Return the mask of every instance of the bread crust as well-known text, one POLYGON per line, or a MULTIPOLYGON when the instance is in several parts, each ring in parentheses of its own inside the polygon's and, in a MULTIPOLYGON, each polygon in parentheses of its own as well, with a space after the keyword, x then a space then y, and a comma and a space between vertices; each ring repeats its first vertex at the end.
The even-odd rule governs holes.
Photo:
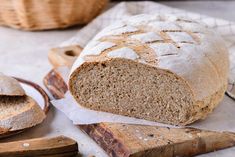
POLYGON ((219 104, 223 99, 224 95, 225 92, 227 88, 227 84, 226 84, 223 86, 217 91, 210 96, 206 98, 205 98, 201 101, 196 101, 194 105, 194 112, 192 117, 187 121, 181 124, 181 125, 185 125, 190 124, 196 121, 201 119, 205 119, 219 104))
MULTIPOLYGON (((45 118, 46 117, 44 112, 43 111, 34 99, 29 96, 25 96, 24 109, 23 109, 19 111, 14 111, 14 114, 12 114, 1 119, 0 120, 0 128, 10 131, 15 131, 20 130, 34 126, 41 123, 45 118)), ((9 104, 9 108, 10 106, 12 104, 9 104)), ((17 103, 16 105, 18 105, 17 103)))

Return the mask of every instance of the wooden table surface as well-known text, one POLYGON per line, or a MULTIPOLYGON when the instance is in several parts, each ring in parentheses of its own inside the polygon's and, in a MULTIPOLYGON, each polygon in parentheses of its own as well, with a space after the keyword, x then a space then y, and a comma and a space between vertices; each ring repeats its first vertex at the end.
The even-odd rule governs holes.
MULTIPOLYGON (((51 68, 50 64, 47 60, 47 53, 50 48, 58 46, 62 42, 70 38, 77 32, 80 27, 74 27, 66 30, 58 31, 32 32, 27 32, 1 27, 0 28, 0 71, 6 74, 24 78, 35 82, 43 86, 42 79, 51 68)), ((85 156, 94 155, 97 157, 107 157, 103 150, 96 145, 88 136, 84 134, 77 128, 73 126, 72 122, 59 111, 52 108, 47 119, 43 124, 24 133, 9 139, 1 140, 0 142, 11 141, 36 137, 63 135, 71 137, 77 140, 81 151, 85 156)), ((160 1, 160 3, 173 7, 182 9, 224 19, 235 21, 235 1, 164 1, 160 1)), ((231 148, 228 150, 224 150, 200 156, 209 157, 215 156, 218 157, 223 157, 224 151, 230 151, 235 153, 235 148, 231 148)), ((114 3, 109 6, 116 5, 114 3)), ((226 97, 225 99, 230 99, 226 97)))

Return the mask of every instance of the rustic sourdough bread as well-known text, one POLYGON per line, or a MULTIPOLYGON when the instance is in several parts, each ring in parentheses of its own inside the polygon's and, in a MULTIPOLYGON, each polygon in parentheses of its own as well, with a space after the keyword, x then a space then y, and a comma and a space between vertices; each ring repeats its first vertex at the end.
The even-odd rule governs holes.
POLYGON ((38 106, 37 102, 30 97, 26 95, 24 90, 21 86, 18 81, 8 76, 1 74, 0 75, 0 127, 0 134, 2 130, 3 132, 9 131, 13 131, 20 130, 31 127, 40 123, 45 119, 45 115, 43 111, 39 105, 38 106))
POLYGON ((72 67, 69 83, 69 88, 71 93, 80 105, 94 110, 108 112, 176 125, 185 125, 206 117, 216 107, 223 97, 227 84, 228 71, 229 67, 228 52, 223 41, 215 31, 209 29, 200 22, 182 17, 176 17, 173 15, 148 15, 144 14, 129 18, 128 20, 123 20, 108 27, 95 36, 93 40, 86 46, 72 67))

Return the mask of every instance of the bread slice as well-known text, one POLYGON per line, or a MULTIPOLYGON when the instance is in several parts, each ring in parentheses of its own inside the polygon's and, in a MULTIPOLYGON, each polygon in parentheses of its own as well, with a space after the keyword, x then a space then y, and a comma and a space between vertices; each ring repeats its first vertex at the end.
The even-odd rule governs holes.
POLYGON ((176 125, 187 125, 199 119, 204 119, 219 103, 222 99, 227 85, 229 66, 228 51, 222 39, 217 33, 212 30, 207 28, 203 23, 182 17, 177 17, 173 15, 150 15, 144 14, 125 19, 106 28, 96 35, 92 41, 86 46, 72 67, 69 83, 69 88, 71 93, 80 105, 94 110, 107 112, 176 125))
POLYGON ((33 99, 29 96, 14 96, 16 97, 8 96, 1 96, 0 103, 0 130, 9 131, 15 131, 20 130, 34 126, 40 123, 45 119, 45 115, 43 111, 34 99, 33 99))
POLYGON ((0 74, 0 96, 4 95, 7 96, 21 96, 25 95, 25 91, 24 90, 21 86, 19 82, 15 79, 11 77, 4 75, 1 73, 0 74))

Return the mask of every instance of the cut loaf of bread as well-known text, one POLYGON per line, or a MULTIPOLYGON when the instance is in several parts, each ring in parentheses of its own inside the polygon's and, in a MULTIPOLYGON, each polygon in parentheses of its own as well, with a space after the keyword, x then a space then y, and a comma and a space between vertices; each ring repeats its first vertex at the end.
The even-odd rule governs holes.
POLYGON ((199 119, 205 118, 218 104, 222 100, 227 84, 228 71, 229 67, 228 52, 222 39, 217 33, 209 29, 200 22, 191 20, 184 17, 177 17, 173 15, 153 15, 141 14, 116 23, 109 26, 96 35, 92 41, 86 46, 72 67, 69 83, 69 88, 71 93, 80 105, 94 110, 107 112, 149 120, 177 125, 187 125, 199 119))
POLYGON ((5 75, 1 73, 0 74, 0 96, 4 95, 5 96, 21 96, 25 95, 25 91, 24 90, 21 86, 19 82, 15 79, 11 77, 5 75))
POLYGON ((28 96, 17 96, 13 97, 5 96, 1 96, 0 100, 0 132, 2 131, 1 130, 10 131, 15 131, 20 130, 34 126, 41 123, 45 118, 45 114, 44 113, 40 107, 36 102, 35 100, 28 96))

